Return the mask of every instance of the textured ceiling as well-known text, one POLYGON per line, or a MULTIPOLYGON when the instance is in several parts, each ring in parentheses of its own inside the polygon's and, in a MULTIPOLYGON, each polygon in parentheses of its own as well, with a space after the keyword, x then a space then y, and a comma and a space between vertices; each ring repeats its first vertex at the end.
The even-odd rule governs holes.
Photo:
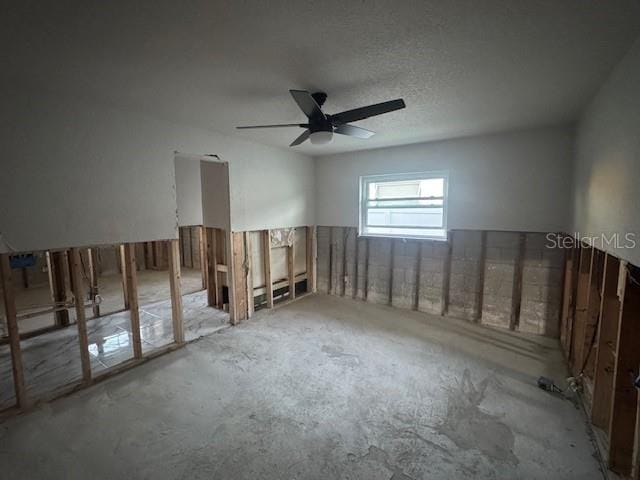
POLYGON ((340 137, 327 146, 302 145, 296 150, 316 155, 573 121, 640 32, 640 4, 634 0, 573 0, 323 1, 212 1, 134 2, 126 1, 39 2, 21 1, 0 11, 4 80, 93 98, 100 102, 210 129, 258 142, 285 148, 301 132, 297 129, 236 132, 234 125, 299 122, 305 119, 288 94, 290 88, 327 91, 329 97, 324 109, 330 113, 403 96, 407 109, 357 123, 378 133, 369 141, 340 137))

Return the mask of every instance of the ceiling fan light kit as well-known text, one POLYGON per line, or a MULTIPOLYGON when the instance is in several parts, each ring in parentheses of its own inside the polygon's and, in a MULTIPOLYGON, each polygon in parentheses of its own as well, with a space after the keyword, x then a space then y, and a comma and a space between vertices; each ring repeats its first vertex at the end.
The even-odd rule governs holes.
POLYGON ((307 91, 301 90, 290 90, 291 95, 308 119, 308 123, 296 124, 263 125, 251 126, 240 126, 235 128, 240 129, 298 127, 305 128, 304 132, 289 145, 292 147, 298 145, 309 139, 312 144, 319 145, 330 143, 334 133, 365 139, 369 138, 376 133, 349 123, 401 109, 406 107, 404 100, 400 99, 384 102, 368 106, 345 111, 334 115, 325 114, 321 109, 327 97, 327 93, 319 92, 311 94, 307 91))

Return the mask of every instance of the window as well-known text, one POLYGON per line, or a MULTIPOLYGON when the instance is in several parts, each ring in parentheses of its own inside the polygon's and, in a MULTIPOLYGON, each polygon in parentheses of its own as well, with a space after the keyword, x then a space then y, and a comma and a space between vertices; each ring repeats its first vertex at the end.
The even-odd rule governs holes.
POLYGON ((443 172, 420 173, 366 176, 360 178, 360 234, 370 236, 385 236, 423 238, 446 240, 447 186, 447 174, 443 172))

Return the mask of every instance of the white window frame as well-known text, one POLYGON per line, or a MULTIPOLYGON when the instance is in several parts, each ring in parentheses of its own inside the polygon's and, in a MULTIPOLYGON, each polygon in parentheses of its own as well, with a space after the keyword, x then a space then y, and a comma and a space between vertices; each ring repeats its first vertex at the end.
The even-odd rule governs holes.
MULTIPOLYGON (((447 171, 430 171, 426 172, 421 172, 390 174, 359 176, 359 236, 366 237, 379 237, 402 238, 427 239, 437 241, 447 241, 448 237, 447 223, 448 209, 448 192, 449 176, 447 171), (367 223, 366 219, 369 184, 377 182, 425 179, 431 178, 443 178, 443 217, 442 226, 436 230, 444 230, 444 236, 436 235, 422 235, 418 234, 414 235, 386 233, 384 234, 366 232, 367 223)), ((429 228, 419 227, 424 230, 429 228)), ((416 227, 405 227, 408 228, 418 228, 416 227)))

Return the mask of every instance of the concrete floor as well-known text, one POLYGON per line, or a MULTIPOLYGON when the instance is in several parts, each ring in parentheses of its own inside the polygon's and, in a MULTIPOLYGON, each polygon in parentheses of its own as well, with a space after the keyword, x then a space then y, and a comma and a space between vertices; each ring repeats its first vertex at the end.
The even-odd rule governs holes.
POLYGON ((536 388, 538 375, 550 376, 562 384, 567 372, 556 340, 498 331, 459 321, 317 294, 274 310, 259 311, 251 320, 198 341, 101 384, 0 424, 0 473, 6 478, 288 479, 546 479, 602 479, 583 413, 567 400, 536 388))

